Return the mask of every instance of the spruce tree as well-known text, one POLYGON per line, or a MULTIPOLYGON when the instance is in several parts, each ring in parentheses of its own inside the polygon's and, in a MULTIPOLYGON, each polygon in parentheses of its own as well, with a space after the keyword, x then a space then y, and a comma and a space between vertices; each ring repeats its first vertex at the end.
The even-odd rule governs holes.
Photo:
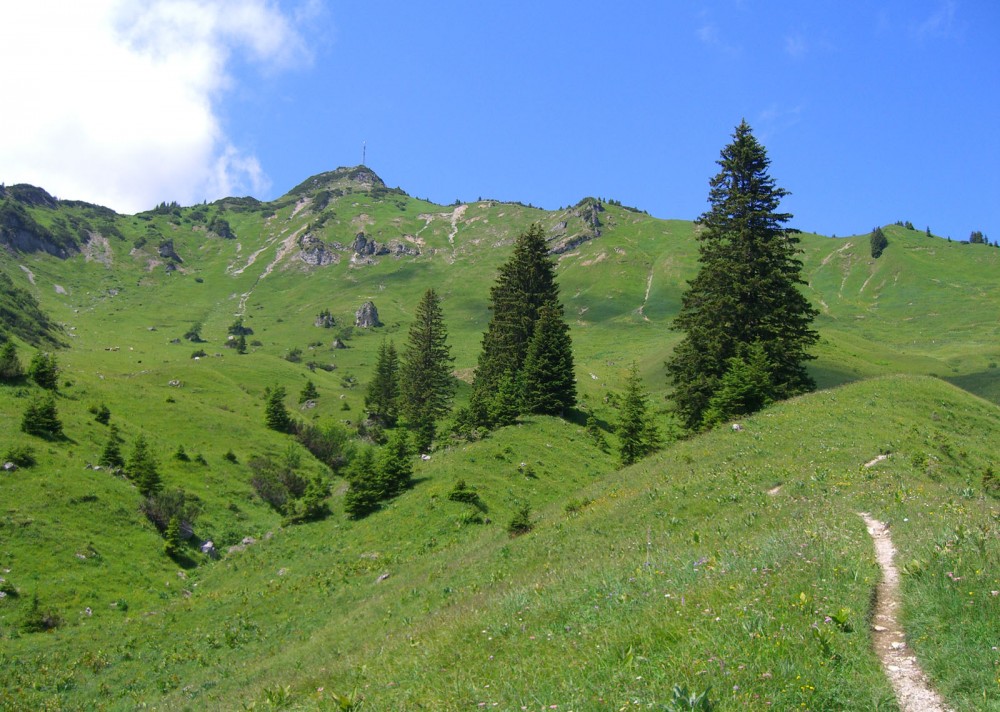
POLYGON ((268 428, 279 432, 290 433, 294 428, 294 424, 284 404, 286 393, 284 386, 276 386, 272 388, 268 386, 265 390, 265 423, 268 428))
POLYGON ((797 236, 783 226, 792 215, 778 212, 779 201, 788 194, 768 175, 769 160, 745 120, 736 129, 732 142, 721 151, 720 171, 710 182, 709 211, 700 217, 699 246, 700 269, 682 298, 682 307, 672 327, 685 333, 667 364, 676 410, 687 428, 699 428, 705 424, 705 415, 734 357, 746 358, 747 348, 758 342, 765 356, 769 383, 768 399, 777 400, 812 390, 815 386, 803 363, 812 357, 806 350, 819 339, 810 324, 818 312, 812 308, 797 287, 802 283, 797 236))
POLYGON ((622 465, 630 465, 655 450, 659 444, 659 433, 648 411, 647 395, 642 385, 637 366, 633 361, 628 374, 624 393, 620 400, 619 417, 616 430, 619 440, 619 454, 622 465))
POLYGON ((526 412, 551 415, 562 415, 575 404, 576 392, 572 347, 568 326, 562 317, 562 311, 560 305, 550 303, 541 307, 533 336, 529 344, 523 368, 523 406, 526 412))
POLYGON ((875 227, 870 236, 870 244, 871 256, 876 259, 879 258, 889 243, 884 233, 879 226, 875 227))
POLYGON ((306 384, 303 388, 299 395, 299 403, 301 404, 311 400, 315 400, 319 397, 319 393, 315 385, 311 380, 307 380, 306 384))
POLYGON ((62 424, 59 419, 54 396, 47 395, 35 399, 28 405, 22 417, 21 430, 28 434, 49 439, 61 437, 63 433, 62 424))
POLYGON ((135 440, 129 457, 125 464, 125 472, 128 478, 135 483, 141 495, 148 498, 162 491, 162 482, 158 470, 157 462, 150 451, 148 443, 144 435, 140 434, 135 440))
POLYGON ((7 341, 0 350, 0 382, 7 383, 16 383, 22 380, 24 376, 24 369, 17 355, 16 347, 12 341, 7 341))
POLYGON ((370 448, 365 448, 360 451, 348 467, 345 476, 349 483, 349 487, 344 498, 345 511, 350 518, 355 519, 363 518, 378 508, 378 504, 381 498, 381 488, 375 462, 374 454, 370 448))
MULTIPOLYGON (((554 275, 554 263, 548 253, 541 225, 533 224, 517 238, 511 258, 500 268, 497 280, 490 293, 491 319, 482 340, 482 351, 478 360, 470 406, 473 418, 481 425, 493 426, 499 424, 491 419, 490 412, 498 410, 494 400, 505 376, 517 383, 522 383, 522 372, 542 308, 548 305, 561 317, 557 286, 554 275)), ((568 362, 570 375, 572 371, 571 356, 568 362)))
POLYGON ((174 514, 169 520, 164 536, 164 553, 172 559, 176 559, 182 552, 181 521, 178 515, 174 514))
POLYGON ((368 385, 365 397, 365 407, 370 417, 379 424, 386 427, 394 426, 398 416, 400 391, 399 376, 399 358, 393 342, 384 340, 379 348, 375 370, 372 380, 368 385))
POLYGON ((38 352, 34 355, 29 365, 28 374, 35 383, 43 388, 54 391, 57 390, 59 369, 55 356, 51 354, 38 352))
POLYGON ((381 491, 380 498, 385 499, 397 496, 412 486, 413 469, 412 456, 409 437, 406 430, 396 430, 390 438, 387 444, 381 449, 378 467, 378 472, 381 491))
POLYGON ((98 460, 99 464, 110 469, 117 470, 124 468, 125 462, 120 449, 121 439, 118 432, 117 426, 111 424, 108 439, 98 460))
POLYGON ((405 417, 409 428, 415 433, 417 450, 425 451, 429 448, 433 437, 435 421, 449 412, 455 386, 451 373, 451 358, 439 297, 432 288, 427 290, 416 308, 414 320, 410 327, 399 370, 400 410, 405 417))

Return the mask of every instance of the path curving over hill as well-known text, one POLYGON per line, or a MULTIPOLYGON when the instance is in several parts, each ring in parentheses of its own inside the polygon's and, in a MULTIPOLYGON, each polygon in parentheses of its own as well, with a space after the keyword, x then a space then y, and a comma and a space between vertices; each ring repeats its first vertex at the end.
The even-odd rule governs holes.
POLYGON ((905 640, 905 634, 896 617, 896 611, 900 605, 899 582, 899 572, 893 561, 896 552, 887 526, 864 511, 858 514, 863 518, 875 545, 877 560, 883 574, 882 579, 877 588, 873 621, 873 638, 875 650, 895 692, 901 712, 952 712, 941 697, 930 685, 915 656, 909 650, 905 640))

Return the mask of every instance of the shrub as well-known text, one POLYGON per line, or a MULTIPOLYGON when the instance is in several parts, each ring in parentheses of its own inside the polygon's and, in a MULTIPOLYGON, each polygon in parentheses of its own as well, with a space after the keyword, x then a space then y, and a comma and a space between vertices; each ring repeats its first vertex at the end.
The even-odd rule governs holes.
POLYGON ((43 398, 36 399, 29 404, 22 417, 21 430, 27 434, 50 439, 62 437, 62 424, 59 419, 54 397, 50 395, 43 398))
POLYGON ((1000 498, 1000 478, 995 473, 992 467, 987 467, 982 476, 982 482, 983 488, 989 495, 1000 498))
POLYGON ((459 502, 470 505, 480 512, 484 513, 488 512, 488 508, 479 495, 473 488, 469 488, 464 480, 460 479, 456 483, 453 489, 448 495, 448 500, 459 502))
POLYGON ((42 610, 37 593, 33 595, 31 603, 23 618, 21 625, 21 631, 27 633, 43 632, 54 629, 60 625, 62 621, 58 614, 52 611, 42 610))
POLYGON ((43 388, 54 391, 58 389, 58 379, 59 369, 55 356, 47 353, 36 353, 30 363, 28 370, 28 375, 37 384, 43 388))
POLYGON ((89 411, 95 416, 95 421, 104 425, 108 425, 111 417, 111 412, 107 405, 102 403, 100 406, 92 406, 89 411))
POLYGON ((21 468, 27 468, 36 464, 33 447, 29 445, 13 445, 9 447, 4 456, 4 462, 11 462, 21 468))
POLYGON ((248 464, 253 473, 250 480, 250 484, 261 499, 266 502, 276 510, 284 514, 288 513, 287 508, 290 502, 303 496, 308 483, 306 479, 296 473, 287 457, 285 462, 279 463, 269 457, 253 457, 248 464))
POLYGON ((179 488, 151 495, 145 498, 140 502, 139 509, 162 535, 166 531, 173 517, 178 519, 182 539, 190 538, 193 532, 193 525, 201 511, 201 500, 195 495, 187 493, 179 488))
POLYGON ((299 442, 317 459, 335 472, 344 467, 350 460, 353 453, 353 445, 347 430, 337 424, 331 424, 321 428, 315 425, 307 424, 299 428, 296 436, 299 442))
POLYGON ((507 526, 507 531, 512 537, 521 535, 527 533, 532 530, 533 526, 531 519, 530 505, 524 505, 516 513, 507 526))

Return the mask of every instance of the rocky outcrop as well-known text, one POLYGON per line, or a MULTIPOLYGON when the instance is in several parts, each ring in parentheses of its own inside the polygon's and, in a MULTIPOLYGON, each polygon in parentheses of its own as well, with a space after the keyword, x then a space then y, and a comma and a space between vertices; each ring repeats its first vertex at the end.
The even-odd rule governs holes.
POLYGON ((340 256, 335 250, 335 246, 329 244, 310 234, 305 234, 299 238, 298 242, 300 249, 296 256, 300 260, 306 264, 313 266, 325 266, 333 264, 339 264, 340 260, 340 256))
POLYGON ((372 301, 366 301, 357 311, 355 325, 361 328, 369 328, 382 326, 376 307, 372 301))
POLYGON ((328 309, 323 309, 317 316, 314 322, 314 326, 320 328, 333 328, 336 324, 336 320, 328 309))
POLYGON ((578 203, 570 213, 571 217, 579 220, 582 224, 575 230, 571 228, 569 221, 561 221, 550 232, 554 233, 553 241, 554 245, 549 249, 550 254, 563 254, 581 245, 602 235, 600 215, 605 209, 599 200, 587 198, 578 203))
POLYGON ((374 264, 373 258, 377 256, 419 256, 421 250, 401 239, 393 239, 386 244, 380 243, 366 236, 363 232, 358 232, 350 248, 356 253, 352 257, 352 262, 356 264, 374 264))
POLYGON ((167 239, 160 243, 158 249, 158 253, 161 258, 167 259, 175 263, 183 263, 182 258, 177 253, 172 239, 167 239))
POLYGON ((388 254, 396 257, 407 256, 418 256, 421 254, 419 249, 413 245, 398 239, 390 240, 385 247, 385 251, 377 254, 388 254))
POLYGON ((376 255, 378 244, 373 240, 369 240, 363 232, 358 232, 352 245, 352 248, 356 255, 363 257, 376 255))

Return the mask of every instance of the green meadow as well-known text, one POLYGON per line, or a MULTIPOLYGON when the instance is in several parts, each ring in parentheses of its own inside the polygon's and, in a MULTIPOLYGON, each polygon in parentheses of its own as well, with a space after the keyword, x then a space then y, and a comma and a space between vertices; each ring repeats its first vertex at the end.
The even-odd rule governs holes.
MULTIPOLYGON (((880 573, 860 511, 889 523, 903 573, 903 620, 909 644, 938 690, 956 710, 1000 710, 1000 486, 994 474, 1000 428, 999 250, 887 225, 884 255, 871 259, 867 233, 842 239, 802 233, 804 292, 817 309, 820 340, 809 368, 821 389, 710 432, 681 437, 669 413, 663 364, 680 335, 669 327, 697 265, 696 223, 658 219, 595 197, 556 211, 487 200, 445 207, 411 197, 361 167, 317 175, 270 204, 242 198, 116 217, 79 203, 25 205, 43 233, 75 236, 82 249, 65 260, 42 252, 0 251, 0 268, 60 326, 58 411, 65 436, 47 440, 20 432, 21 414, 41 389, 29 382, 0 386, 0 454, 31 447, 35 463, 0 476, 0 709, 610 710, 695 708, 684 700, 701 694, 717 709, 898 709, 871 642, 871 601, 880 573), (416 302, 430 285, 440 294, 463 405, 486 325, 490 287, 517 234, 536 221, 549 234, 576 361, 579 409, 566 420, 533 416, 472 443, 442 434, 428 460, 415 460, 414 487, 361 521, 344 516, 346 482, 288 436, 264 428, 264 389, 283 385, 288 409, 299 421, 354 430, 364 419, 364 394, 382 340, 403 344, 416 302), (182 488, 201 503, 184 567, 164 555, 162 537, 138 510, 139 494, 131 482, 94 466, 110 434, 93 414, 103 404, 128 448, 140 433, 150 442, 166 489, 182 488), (249 462, 265 456, 330 482, 330 517, 289 526, 253 492, 249 462), (633 361, 640 369, 666 443, 654 456, 621 470, 615 452, 615 400, 633 361), (251 330, 245 355, 228 346, 228 329, 239 318, 251 330), (354 327, 355 309, 373 300, 383 327, 354 327), (479 506, 448 499, 460 480, 479 495, 479 506), (512 537, 506 526, 526 506, 532 530, 512 537), (24 623, 41 610, 59 624, 35 633, 24 623), (583 425, 591 413, 604 431, 605 449, 583 425), (302 406, 297 396, 310 380, 320 395, 302 406), (359 254, 359 233, 387 253, 359 254), (196 549, 208 539, 222 554, 214 560, 196 549), (324 309, 337 321, 330 329, 313 325, 324 309)), ((14 338, 25 367, 37 347, 14 338)))

